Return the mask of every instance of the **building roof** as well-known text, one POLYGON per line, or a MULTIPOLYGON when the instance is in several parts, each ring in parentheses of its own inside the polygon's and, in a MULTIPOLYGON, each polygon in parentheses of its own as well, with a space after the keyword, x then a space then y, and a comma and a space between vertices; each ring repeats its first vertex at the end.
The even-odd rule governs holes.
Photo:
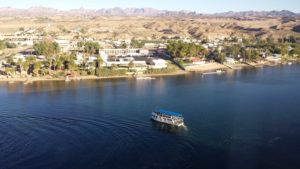
POLYGON ((167 63, 164 59, 156 58, 157 59, 152 59, 152 61, 156 64, 166 64, 167 63))
POLYGON ((159 109, 158 112, 159 112, 166 115, 173 116, 182 117, 182 114, 177 112, 173 112, 161 109, 159 109))

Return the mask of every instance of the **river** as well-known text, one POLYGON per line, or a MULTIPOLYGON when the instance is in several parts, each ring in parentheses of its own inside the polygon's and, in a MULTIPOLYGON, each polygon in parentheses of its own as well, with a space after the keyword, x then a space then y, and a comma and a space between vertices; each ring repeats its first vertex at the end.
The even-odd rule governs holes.
POLYGON ((281 66, 229 71, 220 75, 202 75, 197 73, 165 77, 158 77, 154 80, 114 79, 98 80, 90 80, 71 82, 37 82, 25 85, 21 83, 8 84, 4 82, 0 84, 0 169, 75 169, 79 168, 90 169, 196 169, 201 168, 260 169, 299 169, 300 149, 300 65, 281 66), (162 108, 183 113, 186 126, 182 128, 173 127, 157 123, 150 120, 150 113, 157 108, 162 108))

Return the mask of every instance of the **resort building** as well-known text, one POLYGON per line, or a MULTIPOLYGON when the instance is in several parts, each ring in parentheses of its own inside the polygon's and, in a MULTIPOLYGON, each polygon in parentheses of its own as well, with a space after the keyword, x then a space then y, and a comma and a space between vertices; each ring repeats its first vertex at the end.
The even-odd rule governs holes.
POLYGON ((109 56, 124 56, 131 55, 129 56, 140 55, 148 55, 149 53, 149 51, 148 50, 140 49, 133 49, 127 48, 129 49, 103 49, 99 52, 103 52, 105 53, 109 56))
POLYGON ((74 41, 65 40, 61 39, 56 39, 55 42, 58 43, 59 47, 60 46, 62 52, 68 52, 74 50, 78 49, 77 48, 77 43, 74 41))

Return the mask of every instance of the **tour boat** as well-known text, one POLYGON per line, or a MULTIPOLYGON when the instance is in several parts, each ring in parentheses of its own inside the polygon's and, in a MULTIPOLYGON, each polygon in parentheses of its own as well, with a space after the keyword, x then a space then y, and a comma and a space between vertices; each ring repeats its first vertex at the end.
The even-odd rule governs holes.
POLYGON ((288 65, 292 65, 292 62, 288 62, 288 65))
POLYGON ((152 112, 152 114, 151 119, 155 121, 172 125, 179 126, 184 126, 184 119, 181 113, 168 111, 160 109, 161 110, 159 110, 152 112))

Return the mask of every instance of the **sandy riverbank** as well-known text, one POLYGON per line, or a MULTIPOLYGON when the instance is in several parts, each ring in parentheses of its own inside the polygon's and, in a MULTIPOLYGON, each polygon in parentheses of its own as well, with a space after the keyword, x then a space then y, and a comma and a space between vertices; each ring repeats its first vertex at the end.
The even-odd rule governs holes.
POLYGON ((225 70, 225 69, 229 69, 230 68, 222 64, 214 62, 215 63, 209 63, 201 65, 186 66, 186 71, 195 72, 193 71, 199 72, 203 72, 212 71, 220 69, 225 70))
MULTIPOLYGON (((210 63, 202 65, 190 66, 186 67, 186 71, 179 70, 175 72, 170 73, 150 74, 142 74, 138 76, 141 77, 151 77, 168 76, 172 76, 188 74, 190 72, 201 72, 201 73, 219 70, 223 70, 232 69, 232 70, 241 69, 249 67, 257 67, 255 68, 266 66, 270 66, 283 65, 280 63, 275 64, 273 63, 268 62, 258 63, 250 63, 246 64, 242 63, 230 65, 225 65, 218 63, 213 62, 215 63, 210 63)), ((56 78, 47 76, 48 77, 14 77, 0 76, 0 82, 7 82, 11 83, 18 82, 23 82, 24 84, 28 84, 37 81, 65 81, 65 78, 63 77, 56 78)), ((78 76, 70 78, 71 81, 85 80, 102 79, 108 79, 129 78, 135 78, 131 75, 124 75, 120 76, 103 77, 93 76, 78 76)))
MULTIPOLYGON (((28 84, 37 81, 65 81, 65 78, 63 77, 58 78, 50 77, 12 77, 0 76, 0 82, 7 82, 11 83, 18 82, 23 82, 24 84, 28 84)), ((131 75, 123 75, 121 76, 102 77, 96 76, 78 76, 70 78, 71 81, 86 80, 106 79, 110 79, 127 78, 133 78, 133 76, 131 75)), ((143 74, 138 76, 143 77, 151 77, 168 76, 172 76, 186 74, 188 73, 184 71, 177 71, 175 72, 170 73, 152 74, 143 74)))

